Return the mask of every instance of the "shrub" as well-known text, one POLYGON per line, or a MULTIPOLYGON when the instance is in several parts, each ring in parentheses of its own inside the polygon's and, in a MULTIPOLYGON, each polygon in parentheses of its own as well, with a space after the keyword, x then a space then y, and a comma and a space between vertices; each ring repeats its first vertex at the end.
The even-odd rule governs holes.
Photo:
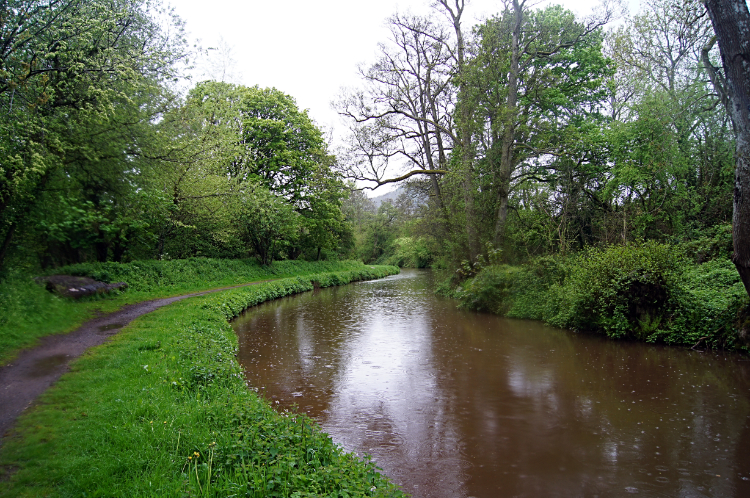
POLYGON ((577 329, 602 330, 612 338, 635 337, 646 339, 643 335, 654 323, 663 320, 671 313, 671 291, 675 284, 675 279, 685 262, 684 258, 669 245, 649 242, 641 245, 613 246, 602 249, 589 249, 579 254, 570 266, 570 271, 558 296, 563 300, 557 304, 558 313, 548 319, 550 323, 557 326, 577 329))
POLYGON ((747 294, 733 263, 728 259, 717 259, 698 266, 688 268, 680 277, 677 291, 673 295, 675 312, 669 325, 657 338, 667 343, 679 343, 692 345, 701 342, 708 346, 716 348, 733 348, 737 346, 736 322, 739 314, 747 305, 747 294))
POLYGON ((460 307, 481 311, 485 311, 506 315, 513 303, 513 298, 517 291, 516 283, 521 280, 526 272, 524 268, 505 265, 486 267, 475 276, 464 284, 457 295, 461 301, 460 307))
POLYGON ((738 339, 738 320, 749 299, 732 263, 727 258, 718 258, 699 265, 692 264, 683 251, 670 245, 650 242, 646 244, 589 249, 566 259, 547 257, 537 259, 523 266, 494 265, 485 267, 473 278, 468 280, 453 293, 462 307, 493 312, 516 318, 539 319, 557 327, 602 332, 612 338, 627 338, 672 344, 694 345, 700 343, 713 348, 730 348, 746 347, 738 339))

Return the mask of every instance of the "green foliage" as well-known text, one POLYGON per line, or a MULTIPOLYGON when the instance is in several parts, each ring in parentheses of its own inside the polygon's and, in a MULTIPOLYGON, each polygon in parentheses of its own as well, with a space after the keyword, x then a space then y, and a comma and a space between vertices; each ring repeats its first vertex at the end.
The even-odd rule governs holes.
POLYGON ((701 263, 716 259, 729 259, 733 251, 732 228, 730 223, 721 223, 707 228, 694 234, 691 239, 680 244, 681 249, 692 259, 697 263, 701 263))
POLYGON ((487 311, 517 318, 540 319, 558 327, 601 332, 612 338, 625 338, 691 346, 702 341, 704 346, 729 349, 743 346, 738 340, 738 313, 746 304, 746 294, 735 268, 728 259, 719 258, 695 266, 674 246, 650 242, 641 245, 613 246, 603 249, 592 248, 568 258, 539 258, 523 266, 491 265, 484 268, 473 278, 461 285, 453 294, 467 308, 487 311))
POLYGON ((670 313, 669 305, 676 272, 684 265, 684 261, 671 246, 655 243, 647 243, 643 245, 614 246, 604 249, 590 249, 578 255, 565 282, 565 296, 558 315, 549 320, 552 324, 569 328, 603 330, 609 337, 620 338, 639 335, 640 331, 636 326, 638 320, 661 313, 670 313))
POLYGON ((495 262, 483 266, 476 275, 459 286, 449 295, 460 300, 460 307, 481 310, 516 318, 546 320, 556 313, 553 296, 557 287, 563 282, 568 270, 566 261, 558 257, 539 257, 522 266, 502 265, 495 262))
POLYGON ((261 186, 254 186, 243 193, 236 205, 234 218, 242 239, 250 246, 263 264, 268 265, 272 263, 274 259, 283 259, 287 254, 288 248, 295 243, 299 230, 299 222, 298 215, 286 199, 278 196, 261 186))
POLYGON ((382 278, 389 275, 399 274, 399 269, 395 266, 364 266, 362 267, 348 271, 336 272, 330 272, 310 275, 305 277, 310 279, 316 287, 328 287, 347 284, 353 282, 377 278, 382 278))
POLYGON ((13 351, 20 347, 31 343, 40 337, 69 330, 89 317, 90 311, 85 305, 75 306, 67 300, 53 295, 27 277, 13 275, 0 281, 0 364, 9 359, 13 351))
POLYGON ((523 268, 504 265, 496 266, 492 265, 485 268, 474 277, 466 282, 455 295, 461 302, 460 307, 504 315, 508 313, 509 307, 513 301, 513 294, 518 292, 518 282, 522 281, 526 273, 523 268))
POLYGON ((710 347, 731 349, 746 346, 738 341, 737 330, 745 325, 737 323, 739 312, 747 306, 747 294, 732 261, 725 258, 719 258, 687 269, 681 276, 674 297, 676 311, 671 318, 671 322, 658 333, 654 339, 670 343, 693 345, 703 341, 703 345, 710 347))
POLYGON ((84 263, 57 269, 55 273, 89 277, 106 282, 126 282, 130 285, 127 291, 114 296, 75 301, 56 297, 25 275, 13 274, 0 281, 0 361, 7 360, 20 348, 32 345, 38 338, 71 330, 98 311, 114 310, 123 305, 144 300, 175 295, 269 279, 333 272, 357 272, 366 268, 360 261, 277 261, 269 266, 260 265, 255 259, 235 260, 222 260, 203 258, 192 258, 187 260, 139 261, 128 263, 84 263))
POLYGON ((183 284, 196 283, 200 285, 223 284, 230 285, 263 279, 315 273, 356 269, 365 266, 359 261, 329 261, 317 262, 295 261, 277 261, 270 265, 263 265, 254 259, 228 260, 204 258, 190 258, 183 260, 147 260, 128 263, 86 263, 68 266, 55 270, 55 273, 90 277, 107 283, 123 281, 128 283, 130 292, 146 292, 158 289, 180 288, 183 284))
POLYGON ((43 396, 45 400, 19 422, 17 436, 7 440, 0 458, 0 466, 14 469, 13 475, 4 480, 0 496, 81 496, 88 493, 105 496, 241 496, 260 497, 345 496, 404 496, 396 487, 379 474, 373 463, 344 452, 306 416, 286 411, 279 413, 246 386, 236 359, 237 338, 227 321, 246 308, 262 301, 311 289, 310 279, 291 278, 196 298, 167 307, 138 319, 108 343, 77 361, 67 375, 43 396))
MULTIPOLYGON (((128 209, 118 214, 104 212, 107 205, 121 207, 118 199, 135 191, 131 173, 143 167, 142 153, 154 150, 148 143, 151 130, 169 96, 166 85, 179 75, 178 64, 186 52, 181 22, 156 1, 138 0, 98 1, 66 0, 43 3, 24 0, 17 0, 0 4, 0 44, 4 47, 0 59, 0 154, 3 158, 0 177, 0 267, 11 248, 10 242, 21 235, 33 235, 37 227, 27 223, 36 209, 48 210, 57 201, 49 191, 62 192, 87 212, 83 213, 69 209, 65 217, 81 226, 105 217, 121 225, 128 209), (87 219, 79 223, 69 215, 81 214, 87 219)), ((97 233, 98 243, 105 243, 104 236, 97 233)), ((36 248, 34 241, 26 247, 36 248)))
POLYGON ((393 243, 395 250, 394 254, 389 258, 389 262, 399 267, 418 268, 427 268, 432 264, 433 256, 425 239, 421 237, 398 237, 393 243))

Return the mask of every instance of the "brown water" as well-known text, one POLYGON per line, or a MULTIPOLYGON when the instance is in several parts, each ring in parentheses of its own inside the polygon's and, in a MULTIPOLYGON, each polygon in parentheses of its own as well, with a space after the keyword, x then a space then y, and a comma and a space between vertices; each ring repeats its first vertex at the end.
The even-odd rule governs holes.
POLYGON ((371 454, 385 473, 415 497, 602 496, 750 497, 750 362, 740 357, 618 342, 554 329, 538 323, 457 310, 454 302, 433 296, 430 272, 406 270, 399 276, 299 295, 258 306, 233 323, 240 337, 240 358, 250 383, 281 407, 296 406, 316 419, 328 434, 350 452, 371 454))

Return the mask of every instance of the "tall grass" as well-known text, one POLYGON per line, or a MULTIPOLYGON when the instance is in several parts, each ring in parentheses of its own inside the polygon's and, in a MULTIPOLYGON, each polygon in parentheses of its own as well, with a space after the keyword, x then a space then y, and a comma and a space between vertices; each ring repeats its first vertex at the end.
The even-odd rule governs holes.
POLYGON ((17 277, 0 282, 0 363, 9 359, 18 348, 32 344, 39 338, 52 334, 70 330, 91 316, 92 312, 90 304, 72 302, 49 293, 28 278, 17 277))

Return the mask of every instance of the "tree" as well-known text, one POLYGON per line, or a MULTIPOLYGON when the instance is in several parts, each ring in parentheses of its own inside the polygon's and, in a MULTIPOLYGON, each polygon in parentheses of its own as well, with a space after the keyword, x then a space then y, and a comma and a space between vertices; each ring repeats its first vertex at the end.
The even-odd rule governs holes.
POLYGON ((474 109, 470 99, 466 98, 470 91, 470 86, 466 73, 467 57, 466 53, 467 45, 461 23, 465 7, 465 0, 454 0, 453 5, 447 0, 436 1, 450 22, 455 34, 455 44, 453 51, 455 83, 458 91, 458 99, 454 113, 456 128, 455 150, 462 189, 469 260, 473 262, 477 259, 480 253, 480 246, 475 203, 474 169, 475 151, 473 139, 473 131, 474 109))
POLYGON ((123 165, 143 152, 136 147, 105 147, 106 152, 98 151, 97 145, 106 145, 119 126, 125 126, 119 136, 144 129, 139 124, 150 123, 158 117, 151 112, 158 108, 159 94, 178 75, 177 62, 185 56, 181 22, 156 2, 141 0, 51 0, 46 2, 15 0, 0 4, 0 107, 3 111, 0 121, 0 148, 3 159, 0 169, 0 267, 3 263, 15 233, 24 229, 28 215, 54 181, 71 178, 71 170, 86 167, 91 173, 103 163, 123 165))
MULTIPOLYGON (((277 90, 208 81, 199 84, 190 92, 186 107, 194 137, 195 167, 211 177, 225 178, 223 190, 214 194, 206 192, 204 196, 230 197, 238 195, 245 198, 245 205, 250 205, 248 197, 263 187, 274 196, 273 202, 286 202, 299 216, 295 225, 299 232, 295 237, 287 238, 284 245, 287 257, 295 258, 303 253, 319 258, 324 250, 334 250, 347 231, 341 211, 341 200, 345 195, 345 189, 339 175, 331 167, 335 159, 327 153, 327 147, 320 131, 305 112, 298 109, 293 98, 277 90)), ((262 244, 253 243, 266 258, 270 249, 262 244)))
POLYGON ((190 92, 189 104, 195 106, 202 118, 201 127, 215 129, 221 143, 217 143, 215 157, 229 177, 240 183, 256 179, 274 193, 287 199, 295 205, 304 201, 318 165, 331 163, 323 136, 305 111, 300 111, 292 97, 278 90, 209 81, 200 83, 190 92))
POLYGON ((454 139, 451 116, 455 91, 450 80, 451 67, 450 62, 449 38, 443 28, 428 18, 395 15, 389 20, 391 28, 391 44, 380 44, 380 59, 361 74, 365 83, 365 89, 344 97, 337 104, 340 114, 353 120, 349 162, 346 166, 350 179, 374 184, 374 188, 390 183, 399 182, 417 175, 429 176, 433 195, 441 207, 442 203, 438 177, 446 173, 448 157, 454 139), (394 178, 388 168, 393 158, 403 159, 409 171, 394 178))
MULTIPOLYGON (((456 0, 454 5, 447 0, 437 2, 435 7, 449 18, 449 28, 428 17, 394 15, 391 19, 391 43, 381 45, 381 58, 368 69, 361 71, 366 89, 345 97, 337 104, 340 114, 353 120, 350 153, 347 158, 346 170, 348 178, 373 183, 372 188, 421 176, 429 178, 430 195, 444 220, 449 221, 452 217, 441 189, 441 177, 456 167, 449 167, 450 154, 471 152, 471 137, 466 134, 466 127, 456 127, 456 96, 460 73, 466 59, 466 46, 461 25, 465 1, 456 0), (394 161, 402 159, 396 167, 402 171, 394 172, 394 161)), ((478 237, 474 218, 472 170, 470 166, 463 177, 464 225, 471 254, 478 252, 478 237)))
POLYGON ((744 0, 706 0, 705 5, 710 17, 718 43, 722 61, 724 86, 718 85, 719 93, 725 95, 734 129, 736 141, 735 158, 736 159, 733 216, 733 240, 734 248, 733 261, 739 273, 746 290, 750 296, 750 15, 747 4, 744 0))
POLYGON ((622 216, 622 231, 649 238, 689 237, 693 231, 717 222, 724 211, 720 206, 727 184, 716 180, 724 176, 726 162, 716 159, 712 150, 727 140, 726 116, 711 87, 707 73, 702 68, 701 59, 714 57, 712 51, 706 49, 712 34, 710 23, 701 4, 696 0, 649 0, 643 9, 610 37, 609 51, 618 68, 617 80, 628 90, 626 103, 619 104, 617 116, 611 126, 612 161, 614 165, 612 179, 613 189, 622 192, 617 206, 622 216))
POLYGON ((559 158, 568 153, 585 126, 602 119, 600 112, 606 96, 604 78, 610 74, 608 62, 603 56, 601 26, 609 20, 609 14, 586 22, 579 22, 572 13, 556 6, 536 11, 527 11, 524 1, 507 2, 503 13, 477 28, 477 47, 464 77, 471 83, 466 86, 464 99, 475 107, 478 152, 484 157, 486 177, 492 180, 488 187, 495 196, 494 244, 499 247, 503 244, 508 212, 508 201, 514 183, 523 176, 544 171, 546 165, 554 168, 555 161, 544 158, 551 156, 559 158), (534 159, 538 160, 538 168, 520 168, 534 159))
POLYGON ((234 219, 243 239, 253 248, 260 261, 264 265, 269 265, 289 247, 295 243, 299 232, 299 216, 286 200, 274 194, 263 186, 249 182, 244 188, 234 204, 234 219))

